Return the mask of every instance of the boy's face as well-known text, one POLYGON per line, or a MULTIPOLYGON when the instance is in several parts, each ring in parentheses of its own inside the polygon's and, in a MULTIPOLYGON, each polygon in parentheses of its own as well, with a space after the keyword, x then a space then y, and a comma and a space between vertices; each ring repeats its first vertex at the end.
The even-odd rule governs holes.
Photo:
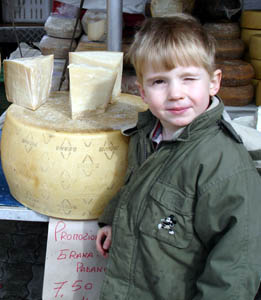
POLYGON ((211 79, 208 73, 204 68, 193 66, 185 67, 179 66, 169 71, 161 71, 157 72, 150 67, 147 68, 143 74, 143 85, 138 84, 141 96, 153 114, 160 120, 163 127, 163 137, 165 132, 165 136, 170 135, 180 128, 190 124, 195 118, 201 114, 208 108, 210 96, 215 95, 218 91, 220 86, 221 74, 221 70, 216 70, 211 79))

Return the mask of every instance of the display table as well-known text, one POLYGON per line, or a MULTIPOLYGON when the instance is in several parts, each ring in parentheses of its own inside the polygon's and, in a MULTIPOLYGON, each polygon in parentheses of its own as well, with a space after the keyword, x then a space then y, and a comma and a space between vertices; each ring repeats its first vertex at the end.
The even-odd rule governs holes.
POLYGON ((23 206, 23 205, 15 200, 10 193, 6 180, 4 176, 1 164, 0 165, 0 220, 9 220, 26 221, 47 222, 49 221, 49 217, 45 215, 40 214, 23 206))

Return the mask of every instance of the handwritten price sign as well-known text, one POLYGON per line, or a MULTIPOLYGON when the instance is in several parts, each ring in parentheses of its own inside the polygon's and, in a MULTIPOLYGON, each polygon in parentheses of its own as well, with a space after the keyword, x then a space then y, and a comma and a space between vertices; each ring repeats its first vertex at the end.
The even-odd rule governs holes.
POLYGON ((43 300, 53 300, 57 299, 66 300, 98 300, 100 289, 106 268, 106 259, 97 252, 95 245, 96 235, 98 228, 97 221, 73 221, 61 220, 50 218, 49 223, 48 239, 45 268, 43 294, 43 300))

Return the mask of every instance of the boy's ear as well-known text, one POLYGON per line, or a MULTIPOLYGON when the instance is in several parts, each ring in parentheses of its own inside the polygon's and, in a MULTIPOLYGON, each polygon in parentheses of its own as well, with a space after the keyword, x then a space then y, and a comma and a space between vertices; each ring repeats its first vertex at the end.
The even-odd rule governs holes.
POLYGON ((141 98, 144 100, 145 96, 145 92, 141 83, 137 81, 135 82, 137 83, 135 83, 138 88, 141 98))
POLYGON ((214 71, 212 78, 210 81, 210 96, 213 96, 217 94, 220 88, 222 76, 222 71, 219 69, 218 69, 214 71))

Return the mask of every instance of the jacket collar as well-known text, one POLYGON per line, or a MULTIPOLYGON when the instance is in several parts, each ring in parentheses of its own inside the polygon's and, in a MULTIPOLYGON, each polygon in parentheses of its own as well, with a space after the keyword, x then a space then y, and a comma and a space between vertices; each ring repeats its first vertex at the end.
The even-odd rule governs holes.
MULTIPOLYGON (((177 140, 184 141, 190 140, 198 137, 199 131, 202 135, 202 130, 206 130, 213 125, 217 126, 217 123, 221 118, 224 108, 223 102, 216 96, 214 97, 220 102, 216 106, 211 109, 206 111, 193 120, 189 125, 185 127, 182 133, 177 140)), ((138 122, 136 127, 124 131, 124 134, 131 135, 138 130, 142 130, 145 134, 145 135, 149 135, 153 129, 158 119, 148 110, 147 111, 139 113, 138 122)))

